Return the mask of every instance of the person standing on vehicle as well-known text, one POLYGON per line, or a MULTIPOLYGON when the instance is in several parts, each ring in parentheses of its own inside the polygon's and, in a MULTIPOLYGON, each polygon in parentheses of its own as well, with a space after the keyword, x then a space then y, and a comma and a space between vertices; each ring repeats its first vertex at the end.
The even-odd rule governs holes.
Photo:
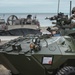
POLYGON ((71 27, 75 27, 75 7, 73 7, 72 12, 72 16, 70 17, 71 21, 71 27))

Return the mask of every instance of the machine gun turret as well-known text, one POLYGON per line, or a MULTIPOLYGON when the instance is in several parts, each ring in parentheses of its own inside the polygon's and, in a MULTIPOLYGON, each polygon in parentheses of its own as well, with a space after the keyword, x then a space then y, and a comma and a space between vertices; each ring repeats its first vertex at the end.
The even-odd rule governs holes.
MULTIPOLYGON (((74 31, 75 25, 72 24, 72 18, 70 17, 69 19, 68 15, 64 15, 66 14, 59 12, 61 13, 57 13, 59 14, 52 16, 54 17, 46 18, 47 19, 52 20, 50 21, 56 20, 56 22, 53 22, 51 23, 56 25, 54 26, 58 28, 57 33, 59 33, 61 35, 69 35, 75 38, 74 34, 75 36, 75 29, 74 31)), ((48 28, 47 27, 47 29, 48 29, 48 28)))
POLYGON ((66 25, 68 25, 69 28, 69 24, 72 22, 70 21, 72 20, 68 19, 68 15, 64 15, 66 14, 59 12, 61 13, 57 13, 59 14, 52 16, 54 17, 46 18, 47 19, 52 20, 56 20, 56 22, 52 22, 52 24, 56 24, 56 26, 62 28, 66 25))

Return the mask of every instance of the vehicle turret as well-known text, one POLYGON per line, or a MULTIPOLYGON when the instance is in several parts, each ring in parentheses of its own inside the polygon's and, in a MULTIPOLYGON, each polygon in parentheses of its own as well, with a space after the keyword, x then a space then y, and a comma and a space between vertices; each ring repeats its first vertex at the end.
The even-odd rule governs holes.
POLYGON ((58 13, 57 15, 50 18, 45 18, 50 20, 53 21, 51 20, 56 20, 56 22, 53 22, 51 23, 56 25, 53 27, 57 27, 58 28, 57 32, 61 34, 59 35, 67 35, 75 37, 74 36, 75 32, 74 27, 75 29, 75 25, 72 21, 73 17, 69 18, 68 15, 64 15, 64 13, 60 13, 62 12, 58 13))

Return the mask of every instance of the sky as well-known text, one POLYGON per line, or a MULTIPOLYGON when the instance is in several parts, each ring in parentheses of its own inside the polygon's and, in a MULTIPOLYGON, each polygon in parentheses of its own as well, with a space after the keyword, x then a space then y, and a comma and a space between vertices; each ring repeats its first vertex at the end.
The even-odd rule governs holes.
MULTIPOLYGON (((0 13, 57 13, 58 5, 58 0, 0 0, 0 13)), ((69 13, 70 9, 70 1, 72 1, 72 9, 75 5, 75 0, 60 0, 60 6, 59 10, 60 12, 69 13)))

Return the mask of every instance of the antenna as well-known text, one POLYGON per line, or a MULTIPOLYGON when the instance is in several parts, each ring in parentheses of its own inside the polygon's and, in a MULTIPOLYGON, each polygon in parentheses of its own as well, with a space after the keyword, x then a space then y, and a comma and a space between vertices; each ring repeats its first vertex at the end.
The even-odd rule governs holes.
POLYGON ((72 5, 72 1, 70 1, 70 18, 71 16, 71 11, 72 5))
POLYGON ((59 13, 60 1, 61 0, 58 0, 58 6, 57 15, 59 13))

